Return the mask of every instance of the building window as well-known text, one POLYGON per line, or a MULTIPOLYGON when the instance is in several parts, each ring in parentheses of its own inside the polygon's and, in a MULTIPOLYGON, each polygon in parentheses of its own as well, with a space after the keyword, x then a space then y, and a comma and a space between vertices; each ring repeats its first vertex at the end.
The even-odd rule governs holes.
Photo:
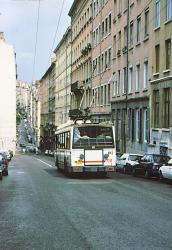
POLYGON ((159 44, 155 46, 155 61, 156 59, 155 65, 156 69, 156 73, 158 73, 160 69, 159 70, 160 63, 159 65, 160 57, 160 45, 159 44))
POLYGON ((104 90, 103 86, 101 86, 100 91, 100 105, 103 105, 103 95, 104 97, 103 92, 103 88, 104 90))
POLYGON ((121 30, 118 35, 118 49, 120 52, 121 48, 121 30))
POLYGON ((122 1, 120 0, 118 0, 118 14, 119 18, 122 11, 122 1))
POLYGON ((161 9, 160 4, 160 0, 156 0, 156 7, 155 20, 155 27, 160 27, 160 7, 161 9))
POLYGON ((115 34, 113 41, 115 41, 113 43, 114 49, 113 47, 114 53, 114 57, 116 57, 117 46, 116 43, 116 36, 115 34))
POLYGON ((125 26, 124 29, 124 47, 127 46, 127 26, 125 26))
POLYGON ((166 0, 166 21, 168 21, 172 19, 172 0, 166 0))
POLYGON ((112 67, 111 66, 111 48, 109 48, 108 51, 108 68, 112 67))
POLYGON ((117 0, 114 0, 114 17, 118 16, 117 15, 117 0))
POLYGON ((149 8, 145 10, 145 37, 149 36, 149 8))
POLYGON ((125 95, 126 91, 127 77, 127 69, 125 66, 123 69, 123 92, 125 95))
POLYGON ((109 52, 105 51, 105 71, 108 67, 108 63, 107 62, 108 57, 108 53, 109 52))
POLYGON ((164 124, 165 128, 169 128, 170 124, 170 88, 165 88, 164 91, 164 124))
POLYGON ((109 34, 111 31, 111 23, 112 25, 111 18, 111 14, 109 14, 109 34))
POLYGON ((159 125, 159 90, 155 90, 154 93, 154 125, 157 129, 159 125))
POLYGON ((130 22, 130 47, 132 47, 134 43, 134 26, 133 22, 134 21, 130 22))
POLYGON ((139 91, 140 85, 140 64, 137 64, 136 67, 136 91, 139 91))
POLYGON ((109 105, 111 100, 110 88, 110 84, 108 84, 107 87, 108 88, 107 93, 108 94, 107 99, 109 105))
POLYGON ((146 89, 148 85, 148 63, 147 59, 144 63, 144 70, 143 75, 144 73, 143 78, 143 89, 146 89))
POLYGON ((121 79, 120 70, 118 70, 118 78, 117 91, 117 95, 119 95, 120 89, 120 85, 121 79))
POLYGON ((148 113, 147 109, 144 109, 143 112, 143 138, 144 142, 147 142, 148 140, 147 134, 148 132, 148 113))
POLYGON ((136 127, 135 134, 136 132, 135 137, 137 142, 139 142, 140 130, 140 113, 138 108, 136 111, 136 121, 135 119, 136 125, 136 127))
POLYGON ((114 85, 114 96, 118 95, 117 94, 117 83, 118 85, 117 80, 116 73, 113 73, 114 85))
POLYGON ((170 69, 170 65, 171 51, 171 39, 169 39, 165 41, 166 55, 166 69, 170 69))
POLYGON ((102 40, 104 36, 104 32, 105 26, 104 28, 105 25, 103 21, 102 24, 102 40))
POLYGON ((130 66, 129 71, 129 81, 128 92, 131 93, 132 93, 133 77, 133 70, 132 66, 130 66))
POLYGON ((108 31, 108 18, 106 18, 105 21, 105 35, 107 35, 108 31))
POLYGON ((107 103, 107 87, 108 86, 104 85, 104 105, 108 104, 107 103))
POLYGON ((137 19, 137 43, 140 43, 141 41, 141 16, 138 16, 137 19))

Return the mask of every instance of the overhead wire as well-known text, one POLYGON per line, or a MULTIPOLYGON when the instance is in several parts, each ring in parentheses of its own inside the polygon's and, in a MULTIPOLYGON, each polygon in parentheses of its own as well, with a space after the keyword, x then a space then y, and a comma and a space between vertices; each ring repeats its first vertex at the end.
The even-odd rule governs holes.
POLYGON ((34 54, 33 65, 32 78, 32 82, 33 82, 35 75, 35 69, 36 61, 37 47, 38 33, 39 27, 39 23, 40 9, 40 0, 39 1, 38 3, 37 14, 36 28, 35 39, 34 54))
POLYGON ((50 61, 54 46, 56 39, 57 33, 59 28, 61 17, 63 11, 64 3, 65 0, 63 0, 60 12, 57 24, 54 36, 52 45, 51 50, 49 55, 47 64, 46 68, 47 70, 50 61))

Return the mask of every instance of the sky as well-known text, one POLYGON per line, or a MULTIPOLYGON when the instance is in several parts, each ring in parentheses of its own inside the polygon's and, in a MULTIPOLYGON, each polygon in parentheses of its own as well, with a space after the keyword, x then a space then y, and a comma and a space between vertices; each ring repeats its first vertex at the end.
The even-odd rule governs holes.
POLYGON ((64 34, 70 24, 70 18, 68 15, 69 10, 72 6, 73 0, 64 0, 63 10, 62 7, 63 0, 40 0, 39 18, 37 38, 37 43, 36 42, 36 37, 38 12, 39 0, 0 0, 0 32, 4 32, 5 36, 6 42, 14 46, 14 49, 16 53, 17 69, 18 79, 30 83, 34 80, 39 80, 44 74, 48 68, 50 64, 50 59, 53 51, 57 45, 60 41, 64 34), (62 12, 60 20, 58 27, 58 23, 61 10, 62 8, 62 12), (35 62, 35 68, 34 65, 34 55, 36 55, 35 62), (37 44, 36 54, 35 53, 35 44, 37 44), (56 34, 54 45, 53 47, 53 43, 55 35, 56 34))

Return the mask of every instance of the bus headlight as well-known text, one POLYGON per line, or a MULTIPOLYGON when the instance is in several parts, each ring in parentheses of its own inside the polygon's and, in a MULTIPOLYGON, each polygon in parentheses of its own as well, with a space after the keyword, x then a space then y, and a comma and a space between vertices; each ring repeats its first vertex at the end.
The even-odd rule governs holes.
POLYGON ((109 156, 109 154, 104 154, 104 159, 107 160, 109 156))
POLYGON ((79 159, 82 160, 84 159, 84 155, 82 154, 81 153, 79 159))

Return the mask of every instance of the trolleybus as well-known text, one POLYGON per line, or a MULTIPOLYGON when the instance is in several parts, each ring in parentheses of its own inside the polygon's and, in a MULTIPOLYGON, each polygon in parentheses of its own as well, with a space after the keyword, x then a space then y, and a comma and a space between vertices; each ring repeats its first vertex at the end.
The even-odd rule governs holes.
POLYGON ((108 172, 115 171, 116 165, 116 155, 115 138, 114 125, 107 123, 92 123, 89 121, 78 120, 76 121, 71 121, 58 127, 55 133, 55 164, 57 168, 62 170, 67 173, 80 173, 87 172, 104 173, 105 176, 108 172))

